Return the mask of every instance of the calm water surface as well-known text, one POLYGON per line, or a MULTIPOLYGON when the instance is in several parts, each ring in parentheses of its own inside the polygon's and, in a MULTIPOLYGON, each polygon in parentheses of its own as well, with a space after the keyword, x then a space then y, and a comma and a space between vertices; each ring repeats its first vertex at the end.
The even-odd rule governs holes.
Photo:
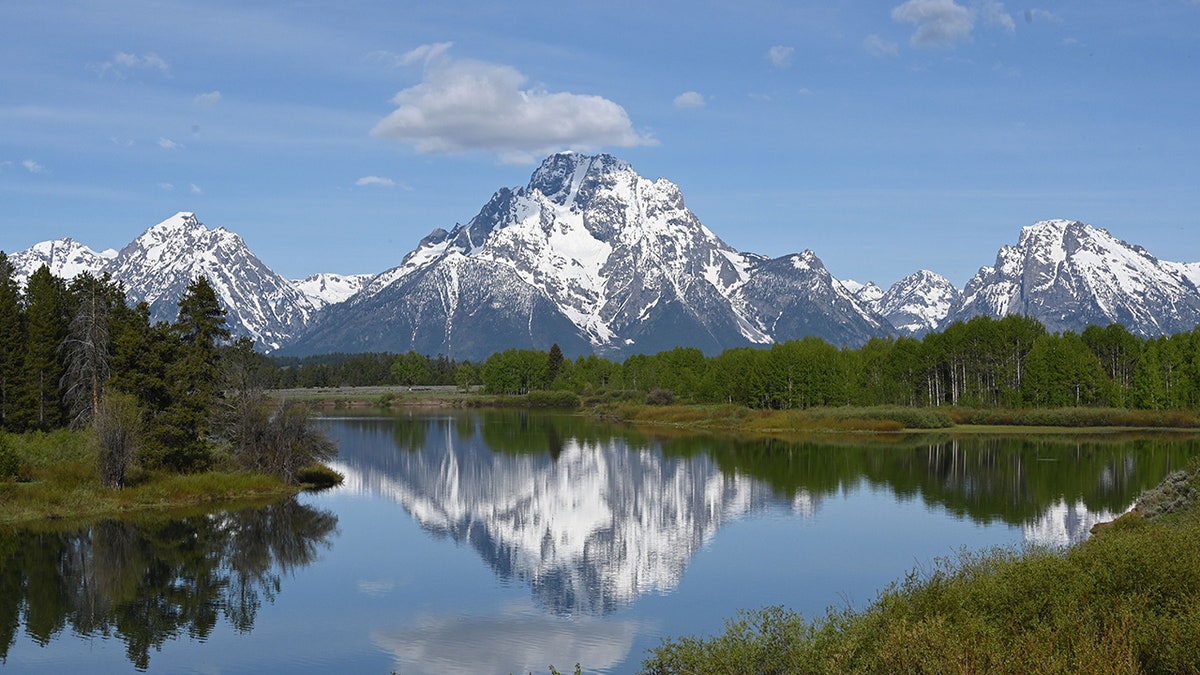
POLYGON ((1200 451, 1195 441, 1129 439, 1094 442, 929 439, 870 445, 742 441, 701 436, 660 436, 607 427, 574 417, 508 411, 326 419, 324 425, 342 449, 335 466, 348 477, 344 487, 267 507, 171 520, 105 521, 83 530, 0 532, 0 653, 4 672, 318 673, 546 673, 550 664, 566 672, 579 661, 587 672, 630 673, 663 637, 715 632, 739 609, 781 604, 814 616, 831 606, 865 607, 885 585, 957 551, 1028 542, 1057 545, 1080 541, 1094 523, 1124 512, 1140 492, 1200 451))

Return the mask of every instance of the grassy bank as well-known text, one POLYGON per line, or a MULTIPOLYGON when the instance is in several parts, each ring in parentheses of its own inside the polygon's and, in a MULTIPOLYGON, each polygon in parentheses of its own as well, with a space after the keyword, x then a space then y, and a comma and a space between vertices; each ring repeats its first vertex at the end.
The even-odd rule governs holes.
POLYGON ((864 611, 833 610, 811 621, 780 607, 748 612, 728 622, 725 633, 711 637, 685 637, 665 641, 643 664, 643 671, 650 674, 783 672, 792 673, 1200 673, 1200 477, 1195 464, 1189 471, 1174 474, 1140 500, 1137 508, 1083 543, 1064 551, 1041 548, 965 553, 956 559, 939 561, 932 570, 915 572, 886 590, 864 611))
POLYGON ((164 472, 135 472, 133 484, 120 490, 106 488, 101 484, 96 466, 96 447, 94 437, 88 432, 57 431, 53 432, 1 436, 2 454, 14 469, 8 477, 0 477, 0 524, 14 524, 48 519, 89 520, 141 511, 161 511, 215 503, 264 502, 295 494, 299 488, 265 475, 226 470, 217 470, 192 474, 179 474, 164 472))

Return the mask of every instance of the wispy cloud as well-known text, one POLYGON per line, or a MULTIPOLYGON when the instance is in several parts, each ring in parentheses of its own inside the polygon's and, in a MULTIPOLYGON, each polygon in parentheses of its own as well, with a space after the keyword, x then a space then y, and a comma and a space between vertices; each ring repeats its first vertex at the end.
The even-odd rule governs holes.
POLYGON ((203 191, 196 183, 191 183, 189 187, 191 194, 196 195, 204 195, 203 191))
POLYGON ((786 68, 791 66, 795 48, 787 46, 772 46, 767 53, 767 58, 775 68, 786 68))
POLYGON ((164 150, 171 151, 182 149, 184 146, 170 139, 161 136, 157 143, 160 148, 164 150))
POLYGON ((873 34, 867 36, 863 42, 863 47, 866 52, 872 56, 879 57, 897 57, 899 52, 899 47, 897 43, 885 39, 877 35, 873 34))
POLYGON ((211 91, 213 92, 202 93, 195 96, 193 100, 196 105, 207 107, 211 107, 217 105, 222 99, 222 94, 218 91, 211 91))
POLYGON ((705 98, 701 93, 694 91, 688 91, 680 94, 674 98, 674 105, 678 108, 693 108, 704 107, 707 102, 705 98))
POLYGON ((396 185, 395 181, 389 178, 371 175, 369 175, 358 179, 355 183, 356 186, 368 186, 393 187, 396 185))
POLYGON ((171 72, 169 63, 164 59, 155 53, 151 52, 141 55, 124 52, 117 52, 110 60, 88 67, 102 77, 110 77, 123 80, 131 71, 156 71, 165 76, 170 77, 171 72))
POLYGON ((392 100, 398 107, 375 126, 371 135, 409 143, 421 153, 495 152, 505 161, 525 163, 533 160, 536 155, 566 148, 583 150, 606 146, 627 147, 655 144, 653 137, 636 132, 625 110, 618 104, 600 96, 548 91, 543 88, 527 86, 528 78, 510 66, 477 61, 452 59, 448 54, 449 42, 415 48, 403 57, 404 64, 424 64, 424 75, 421 83, 400 91, 392 100))
POLYGON ((45 172, 45 167, 39 163, 31 159, 26 159, 21 162, 21 166, 25 168, 29 173, 38 174, 45 172))
POLYGON ((175 188, 174 184, 169 182, 162 182, 157 186, 162 190, 168 192, 173 191, 175 188))

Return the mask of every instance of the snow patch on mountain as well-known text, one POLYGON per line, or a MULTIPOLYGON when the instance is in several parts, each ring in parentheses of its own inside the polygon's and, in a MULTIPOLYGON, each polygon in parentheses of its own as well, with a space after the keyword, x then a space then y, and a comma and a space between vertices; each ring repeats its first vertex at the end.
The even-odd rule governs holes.
POLYGON ((300 280, 292 280, 292 285, 307 298, 314 308, 318 309, 345 301, 365 288, 375 275, 367 274, 343 275, 331 273, 320 273, 312 275, 300 280))

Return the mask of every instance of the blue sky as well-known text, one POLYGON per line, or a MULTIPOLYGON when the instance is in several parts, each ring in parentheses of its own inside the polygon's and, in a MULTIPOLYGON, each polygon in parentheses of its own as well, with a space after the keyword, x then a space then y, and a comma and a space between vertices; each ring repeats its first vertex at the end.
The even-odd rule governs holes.
POLYGON ((776 256, 812 248, 836 277, 888 284, 925 267, 961 285, 1027 225, 1047 217, 1084 220, 1170 260, 1200 261, 1200 6, 1198 0, 1080 0, 1030 5, 968 0, 662 2, 473 2, 65 0, 41 3, 0 0, 0 250, 17 251, 44 240, 70 236, 96 249, 118 248, 177 211, 195 211, 205 224, 237 231, 266 263, 289 278, 322 272, 378 272, 393 266, 430 230, 470 220, 498 187, 524 185, 539 159, 559 148, 609 152, 630 161, 641 174, 679 184, 689 206, 709 228, 738 249, 776 256))

